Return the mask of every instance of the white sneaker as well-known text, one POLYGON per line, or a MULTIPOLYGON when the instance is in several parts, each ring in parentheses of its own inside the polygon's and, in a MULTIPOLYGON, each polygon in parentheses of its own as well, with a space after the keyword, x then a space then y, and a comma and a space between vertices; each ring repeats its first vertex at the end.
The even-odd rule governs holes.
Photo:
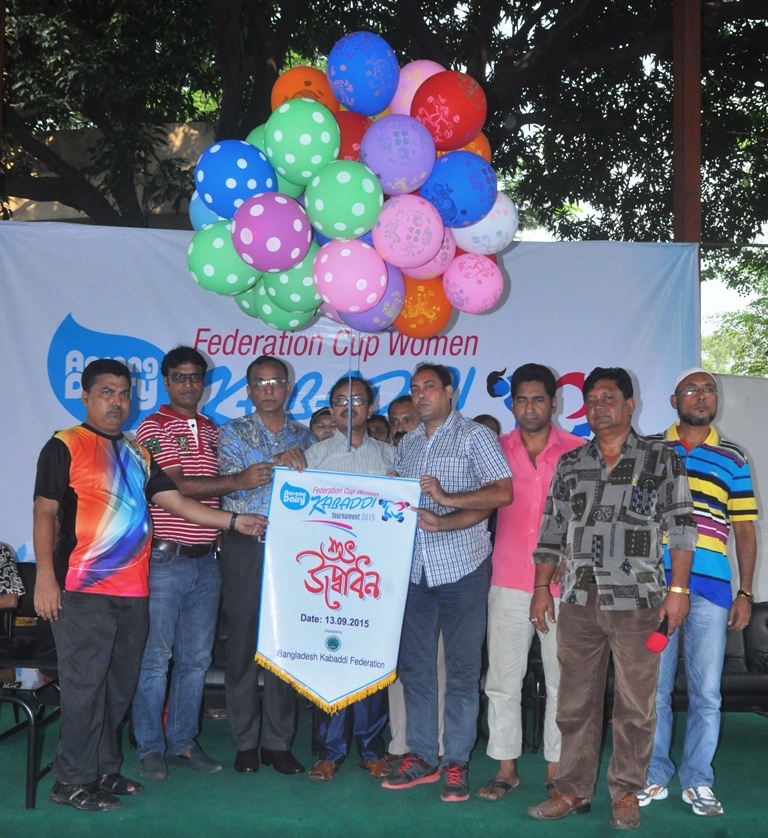
POLYGON ((694 814, 702 816, 718 816, 723 814, 723 808, 721 804, 714 795, 710 787, 703 786, 684 789, 682 795, 682 800, 692 805, 694 814))
POLYGON ((666 786, 651 783, 641 792, 637 795, 639 806, 643 807, 648 805, 655 800, 662 800, 668 798, 668 790, 666 786))

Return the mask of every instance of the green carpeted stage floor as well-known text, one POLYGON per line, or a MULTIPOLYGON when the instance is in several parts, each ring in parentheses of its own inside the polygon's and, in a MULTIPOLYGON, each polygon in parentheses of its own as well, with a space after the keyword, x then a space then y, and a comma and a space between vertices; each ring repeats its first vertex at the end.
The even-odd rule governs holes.
MULTIPOLYGON (((125 798, 121 810, 104 813, 84 813, 49 803, 47 796, 53 781, 48 774, 40 783, 37 809, 24 810, 24 764, 26 736, 23 732, 0 744, 0 838, 70 838, 93 835, 102 838, 201 836, 220 838, 266 836, 324 838, 410 835, 429 838, 437 836, 532 838, 536 836, 577 838, 615 834, 608 824, 610 806, 604 779, 610 752, 610 733, 604 752, 593 812, 548 825, 528 818, 524 808, 543 799, 544 756, 526 753, 518 763, 523 787, 496 804, 472 798, 466 803, 446 804, 439 801, 440 783, 398 792, 386 791, 357 766, 357 756, 350 758, 330 784, 316 784, 303 775, 286 777, 267 767, 254 776, 237 774, 232 767, 233 754, 226 721, 205 720, 200 741, 205 751, 225 763, 224 771, 211 777, 171 766, 168 781, 148 785, 145 793, 135 798, 125 798)), ((716 791, 726 809, 723 818, 697 818, 681 800, 679 784, 673 780, 670 797, 643 810, 641 833, 656 838, 755 837, 768 836, 768 718, 746 713, 724 715, 720 749, 716 758, 716 791)), ((484 743, 479 741, 470 766, 472 792, 492 775, 495 764, 484 755, 484 743)), ((310 754, 310 712, 302 712, 294 751, 308 768, 314 761, 310 754)), ((124 738, 124 774, 138 779, 138 761, 124 738)), ((46 730, 43 760, 49 762, 59 733, 56 723, 46 730)), ((14 720, 9 705, 0 705, 0 729, 6 729, 14 720)))

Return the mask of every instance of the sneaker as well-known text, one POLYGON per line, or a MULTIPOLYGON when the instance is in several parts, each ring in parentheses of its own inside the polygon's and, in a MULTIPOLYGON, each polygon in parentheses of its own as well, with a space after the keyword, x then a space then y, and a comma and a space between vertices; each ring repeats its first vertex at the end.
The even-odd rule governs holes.
POLYGON ((714 795, 710 787, 703 786, 688 788, 683 790, 682 797, 683 801, 692 805, 694 814, 702 816, 718 816, 723 814, 723 808, 721 804, 714 795))
POLYGON ((383 788, 392 789, 406 789, 422 783, 430 783, 437 782, 440 778, 440 773, 437 767, 431 766, 421 759, 412 754, 408 754, 403 759, 397 771, 385 779, 381 784, 383 788))
POLYGON ((652 783, 649 783, 644 790, 637 795, 639 806, 641 807, 649 805, 653 800, 665 800, 668 796, 668 790, 666 786, 652 783))
POLYGON ((451 762, 441 771, 444 775, 443 788, 441 794, 441 799, 446 802, 457 802, 469 799, 468 772, 466 764, 451 762))

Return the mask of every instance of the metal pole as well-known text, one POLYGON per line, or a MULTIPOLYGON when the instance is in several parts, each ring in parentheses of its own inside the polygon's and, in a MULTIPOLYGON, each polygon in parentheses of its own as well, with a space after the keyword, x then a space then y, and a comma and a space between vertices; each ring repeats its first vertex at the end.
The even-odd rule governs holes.
POLYGON ((701 242, 701 0, 673 0, 673 69, 674 85, 673 108, 673 183, 674 241, 679 242, 701 242))

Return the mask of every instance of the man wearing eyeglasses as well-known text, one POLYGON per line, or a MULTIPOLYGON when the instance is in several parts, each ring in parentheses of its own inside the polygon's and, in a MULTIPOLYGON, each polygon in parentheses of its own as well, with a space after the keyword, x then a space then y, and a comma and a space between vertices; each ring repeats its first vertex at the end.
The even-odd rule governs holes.
MULTIPOLYGON (((223 765, 206 755, 196 742, 206 669, 210 666, 220 595, 220 567, 214 553, 220 530, 196 525, 154 504, 150 504, 153 527, 149 582, 150 629, 133 706, 133 725, 142 778, 157 781, 167 779, 167 763, 188 767, 204 773, 218 773, 223 765), (168 692, 168 669, 172 654, 174 661, 168 692), (168 715, 164 727, 163 718, 167 692, 168 715)), ((218 474, 217 452, 218 428, 197 410, 203 395, 207 362, 197 350, 184 345, 169 351, 160 365, 169 403, 141 421, 134 439, 145 447, 175 483, 180 493, 218 510, 221 493, 258 486, 263 472, 257 465, 225 477, 218 474)))
MULTIPOLYGON (((718 408, 717 384, 713 376, 701 367, 683 371, 674 382, 670 405, 678 411, 679 422, 672 425, 662 438, 679 453, 686 467, 698 533, 690 580, 690 610, 684 629, 683 644, 689 703, 679 777, 683 790, 682 797, 698 816, 723 815, 723 807, 713 793, 714 774, 711 765, 718 741, 720 724, 720 686, 726 643, 726 630, 742 630, 750 621, 753 596, 751 592, 756 556, 755 523, 757 511, 749 464, 740 447, 722 439, 712 425, 718 408), (726 552, 730 525, 734 531, 740 586, 735 599, 732 595, 730 566, 726 552)), ((645 790, 639 796, 640 807, 666 798, 675 767, 669 757, 673 727, 671 700, 678 660, 679 632, 674 632, 661 656, 656 703, 657 719, 652 756, 645 790)), ((665 564, 669 578, 669 552, 665 545, 665 564)))
MULTIPOLYGON (((302 773, 305 769, 291 752, 296 716, 296 690, 268 670, 264 670, 263 722, 258 689, 259 668, 254 660, 258 627, 264 548, 263 539, 242 539, 235 533, 227 533, 221 561, 223 607, 227 620, 227 640, 225 674, 225 693, 233 743, 237 751, 234 767, 239 772, 256 773, 259 768, 259 743, 261 747, 261 762, 285 774, 302 773)), ((287 366, 282 360, 271 356, 260 356, 248 366, 246 375, 248 396, 255 408, 254 412, 228 422, 220 428, 218 457, 220 474, 230 476, 250 467, 259 468, 260 478, 255 488, 228 491, 223 499, 223 508, 237 513, 259 510, 265 515, 268 511, 274 465, 300 469, 306 467, 304 451, 318 439, 311 431, 286 416, 285 406, 291 391, 287 366)))
MULTIPOLYGON (((394 447, 367 434, 367 422, 373 414, 373 390, 366 380, 354 377, 343 377, 333 386, 330 393, 331 411, 336 427, 333 436, 312 446, 306 454, 308 468, 319 470, 354 474, 388 476, 394 475, 394 447)), ((315 740, 318 745, 320 758, 308 775, 312 781, 330 781, 348 754, 351 735, 357 738, 360 751, 359 765, 376 779, 391 775, 392 770, 384 757, 385 749, 381 733, 387 722, 387 690, 380 690, 331 715, 315 710, 315 740)))

